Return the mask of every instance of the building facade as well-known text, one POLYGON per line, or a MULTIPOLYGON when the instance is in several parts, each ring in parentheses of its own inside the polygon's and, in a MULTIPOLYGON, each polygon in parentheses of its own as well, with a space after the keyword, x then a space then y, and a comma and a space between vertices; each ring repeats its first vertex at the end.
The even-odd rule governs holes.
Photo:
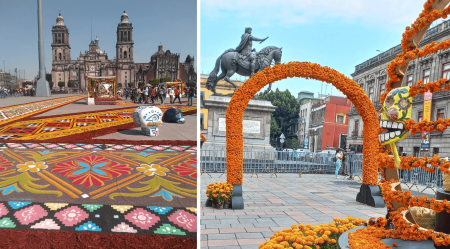
POLYGON ((181 79, 185 82, 192 81, 196 81, 196 74, 194 68, 194 58, 188 57, 185 62, 179 63, 179 54, 172 54, 168 51, 153 58, 147 63, 134 63, 134 54, 133 27, 129 20, 129 16, 124 12, 121 16, 121 20, 117 27, 116 51, 114 60, 110 60, 105 51, 101 51, 98 38, 90 42, 89 49, 82 55, 81 50, 77 60, 71 60, 71 49, 69 39, 69 31, 64 22, 64 18, 59 14, 56 21, 56 25, 52 27, 52 79, 54 86, 58 86, 58 82, 64 82, 64 87, 69 87, 81 90, 87 90, 87 81, 89 77, 108 76, 117 76, 117 82, 125 86, 136 86, 138 82, 143 82, 148 83, 149 79, 168 77, 174 79, 181 79))
MULTIPOLYGON (((381 93, 385 92, 387 79, 386 70, 389 62, 395 58, 397 54, 402 52, 400 45, 398 45, 356 66, 355 71, 352 75, 353 79, 361 86, 373 103, 377 111, 381 108, 382 104, 379 99, 381 93)), ((419 80, 423 80, 424 83, 435 81, 442 78, 450 79, 450 50, 441 50, 436 53, 411 61, 406 71, 402 86, 412 86, 419 80)), ((430 135, 430 151, 420 151, 421 137, 420 132, 415 136, 409 135, 403 140, 396 142, 399 153, 405 152, 409 155, 420 156, 429 156, 433 154, 437 154, 441 157, 449 156, 450 152, 450 144, 449 146, 450 133, 449 129, 439 133, 433 131, 430 135)), ((362 152, 363 121, 353 105, 349 114, 349 126, 347 143, 358 152, 362 152)), ((439 118, 447 119, 447 113, 450 107, 450 95, 448 91, 443 90, 440 92, 434 93, 432 99, 431 116, 431 120, 436 120, 439 118)), ((434 41, 438 42, 450 39, 450 21, 446 21, 428 30, 419 46, 422 49, 425 45, 434 41)), ((423 95, 418 95, 413 98, 412 117, 416 122, 422 121, 423 115, 423 95)))
POLYGON ((328 148, 339 148, 341 144, 341 134, 347 134, 348 130, 348 123, 349 121, 347 115, 350 110, 351 103, 347 98, 343 97, 328 96, 328 97, 320 101, 312 106, 310 116, 311 118, 308 132, 309 148, 312 152, 319 152, 328 148))

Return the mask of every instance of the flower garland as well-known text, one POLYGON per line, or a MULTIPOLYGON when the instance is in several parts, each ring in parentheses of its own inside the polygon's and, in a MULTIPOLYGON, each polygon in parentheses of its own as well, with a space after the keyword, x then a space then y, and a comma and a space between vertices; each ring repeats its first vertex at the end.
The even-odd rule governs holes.
POLYGON ((242 124, 244 110, 252 97, 261 89, 266 85, 289 77, 298 77, 314 79, 332 84, 339 90, 345 94, 362 116, 364 126, 363 129, 363 151, 364 155, 363 168, 363 183, 367 185, 375 185, 378 181, 378 148, 379 144, 378 140, 379 126, 378 116, 371 101, 360 86, 355 82, 339 72, 328 67, 323 67, 318 64, 307 62, 290 62, 286 64, 279 64, 272 67, 268 67, 257 73, 238 88, 230 101, 226 114, 227 157, 227 182, 233 184, 242 184, 243 160, 243 128, 242 124))
POLYGON ((411 135, 416 135, 417 132, 420 132, 425 131, 429 133, 433 131, 441 132, 447 129, 450 125, 450 118, 445 120, 441 118, 437 119, 439 120, 433 121, 423 120, 418 123, 416 123, 416 121, 412 119, 405 122, 405 130, 411 132, 411 135))
POLYGON ((207 139, 206 138, 201 132, 200 135, 200 136, 203 142, 206 142, 207 139))
POLYGON ((286 248, 301 249, 322 248, 339 249, 337 242, 341 234, 349 230, 365 223, 367 221, 349 216, 347 219, 341 219, 335 218, 333 222, 326 225, 323 224, 314 226, 307 224, 306 226, 302 224, 298 225, 294 225, 289 229, 284 229, 283 231, 277 232, 271 236, 270 240, 263 243, 258 247, 261 249, 279 249, 286 248))
POLYGON ((401 45, 403 52, 397 55, 395 59, 388 64, 387 73, 389 79, 386 83, 386 92, 380 95, 380 101, 383 103, 387 95, 392 89, 392 84, 399 81, 400 79, 398 75, 404 75, 403 71, 399 72, 396 70, 400 70, 400 67, 407 65, 412 60, 426 56, 426 55, 434 53, 442 49, 448 49, 450 46, 450 41, 445 41, 437 43, 435 42, 428 44, 421 50, 418 49, 416 44, 412 44, 413 42, 412 37, 423 29, 428 27, 431 23, 439 18, 447 18, 447 15, 450 14, 450 6, 442 10, 433 9, 431 4, 435 2, 435 0, 429 0, 424 5, 423 11, 412 25, 412 27, 406 27, 406 30, 403 34, 401 45))
MULTIPOLYGON (((411 155, 408 157, 400 157, 401 161, 400 163, 401 169, 413 171, 413 168, 420 168, 430 173, 435 173, 436 169, 437 169, 444 173, 450 173, 450 162, 444 159, 440 159, 438 155, 435 155, 430 159, 427 157, 420 158, 414 157, 411 155), (433 167, 428 167, 427 165, 431 165, 433 167)), ((380 169, 384 168, 395 169, 394 162, 393 158, 387 153, 380 153, 380 165, 380 169)))

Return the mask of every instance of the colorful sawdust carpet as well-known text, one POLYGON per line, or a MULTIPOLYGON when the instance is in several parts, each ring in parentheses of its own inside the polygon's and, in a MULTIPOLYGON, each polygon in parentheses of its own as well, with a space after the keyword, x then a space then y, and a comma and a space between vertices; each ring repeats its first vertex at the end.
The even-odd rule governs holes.
MULTIPOLYGON (((31 119, 31 120, 17 122, 0 128, 0 139, 7 140, 45 140, 69 136, 118 126, 133 123, 132 114, 135 108, 125 108, 88 113, 61 116, 31 119)), ((197 108, 193 106, 186 106, 180 108, 183 113, 196 110, 197 108)), ((164 111, 172 107, 167 105, 156 105, 164 111)))
POLYGON ((21 118, 39 113, 64 105, 77 101, 87 97, 84 95, 78 95, 74 96, 53 99, 35 102, 19 105, 5 107, 0 109, 0 124, 12 121, 21 118))
POLYGON ((170 152, 153 151, 153 152, 77 150, 24 150, 4 149, 0 155, 0 228, 63 230, 74 231, 92 231, 116 233, 163 234, 192 238, 196 237, 196 220, 197 164, 196 153, 170 152))
POLYGON ((59 150, 67 149, 86 150, 112 150, 135 151, 169 151, 190 152, 197 153, 197 147, 188 145, 142 145, 120 144, 91 144, 75 143, 77 144, 69 143, 0 143, 0 149, 31 149, 44 150, 48 149, 59 150))

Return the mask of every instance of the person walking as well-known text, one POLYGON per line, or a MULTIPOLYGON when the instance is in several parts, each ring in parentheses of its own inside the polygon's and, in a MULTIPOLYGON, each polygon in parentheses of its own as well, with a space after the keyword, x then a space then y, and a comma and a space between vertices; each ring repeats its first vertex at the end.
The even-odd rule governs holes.
POLYGON ((338 178, 338 174, 342 164, 342 160, 343 156, 341 151, 339 148, 336 154, 336 166, 335 175, 336 179, 338 178))
POLYGON ((174 100, 174 91, 172 86, 170 89, 169 87, 169 94, 170 100, 170 104, 173 104, 174 100))
POLYGON ((175 96, 173 102, 177 101, 175 100, 178 99, 179 99, 179 104, 181 104, 181 100, 180 96, 181 96, 180 88, 179 86, 175 89, 174 94, 175 96))
POLYGON ((191 106, 193 105, 193 99, 195 94, 194 89, 195 88, 191 87, 189 88, 188 97, 188 104, 186 105, 191 106))
POLYGON ((148 86, 146 86, 144 92, 144 98, 145 104, 148 104, 148 90, 149 92, 148 86))
POLYGON ((160 95, 161 105, 165 104, 164 103, 165 98, 166 96, 166 92, 164 86, 160 86, 159 95, 160 95))
POLYGON ((155 100, 156 95, 156 91, 154 85, 151 90, 151 99, 153 105, 155 100))

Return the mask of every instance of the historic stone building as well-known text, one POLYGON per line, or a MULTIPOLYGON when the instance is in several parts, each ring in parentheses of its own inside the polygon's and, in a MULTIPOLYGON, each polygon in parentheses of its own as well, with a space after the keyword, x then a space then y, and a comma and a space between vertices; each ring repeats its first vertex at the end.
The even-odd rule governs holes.
MULTIPOLYGON (((387 79, 386 70, 389 62, 395 58, 401 51, 400 45, 398 45, 356 66, 355 71, 352 75, 353 79, 361 86, 372 101, 377 111, 381 108, 382 103, 380 103, 379 98, 381 93, 385 92, 387 79)), ((416 84, 417 80, 423 80, 425 83, 435 81, 441 78, 445 77, 450 79, 450 50, 441 50, 434 54, 415 60, 410 63, 404 78, 403 86, 416 84)), ((421 137, 419 132, 415 137, 409 134, 407 138, 396 143, 398 147, 399 153, 404 152, 418 156, 437 154, 441 157, 445 157, 450 155, 450 147, 449 143, 450 133, 450 129, 440 133, 434 132, 430 134, 430 151, 420 151, 421 137)), ((347 144, 356 149, 357 152, 362 152, 363 121, 354 106, 352 105, 349 115, 349 124, 347 144)), ((444 90, 433 94, 432 101, 431 116, 431 120, 436 120, 439 118, 448 118, 446 114, 450 107, 450 93, 444 90)), ((446 21, 428 30, 423 39, 419 45, 421 49, 427 44, 434 41, 438 42, 450 39, 450 21, 446 21)), ((422 120, 423 116, 423 95, 418 95, 413 99, 412 118, 417 122, 422 120)))
POLYGON ((347 115, 350 110, 350 102, 346 97, 329 96, 324 99, 312 105, 310 112, 310 120, 308 133, 309 139, 308 137, 309 149, 313 152, 319 152, 328 148, 339 148, 341 143, 342 134, 346 134, 348 129, 348 120, 347 115))
POLYGON ((109 59, 106 52, 100 50, 99 41, 97 38, 89 43, 89 50, 82 54, 80 50, 79 60, 71 60, 71 49, 69 41, 69 31, 64 22, 64 18, 59 14, 56 21, 56 25, 52 27, 52 34, 53 40, 52 45, 52 80, 54 83, 54 87, 58 87, 58 82, 65 82, 65 87, 71 86, 73 88, 81 90, 86 90, 87 86, 86 82, 89 77, 102 76, 113 76, 117 74, 117 78, 118 82, 125 86, 132 82, 134 86, 139 82, 143 82, 148 83, 149 79, 165 77, 169 77, 173 79, 181 79, 186 82, 191 81, 196 81, 196 74, 194 68, 194 59, 188 55, 186 62, 179 63, 179 54, 171 54, 170 51, 163 52, 160 44, 160 50, 153 55, 149 63, 134 63, 134 54, 133 28, 125 11, 121 16, 121 21, 117 27, 116 55, 113 61, 109 59))

